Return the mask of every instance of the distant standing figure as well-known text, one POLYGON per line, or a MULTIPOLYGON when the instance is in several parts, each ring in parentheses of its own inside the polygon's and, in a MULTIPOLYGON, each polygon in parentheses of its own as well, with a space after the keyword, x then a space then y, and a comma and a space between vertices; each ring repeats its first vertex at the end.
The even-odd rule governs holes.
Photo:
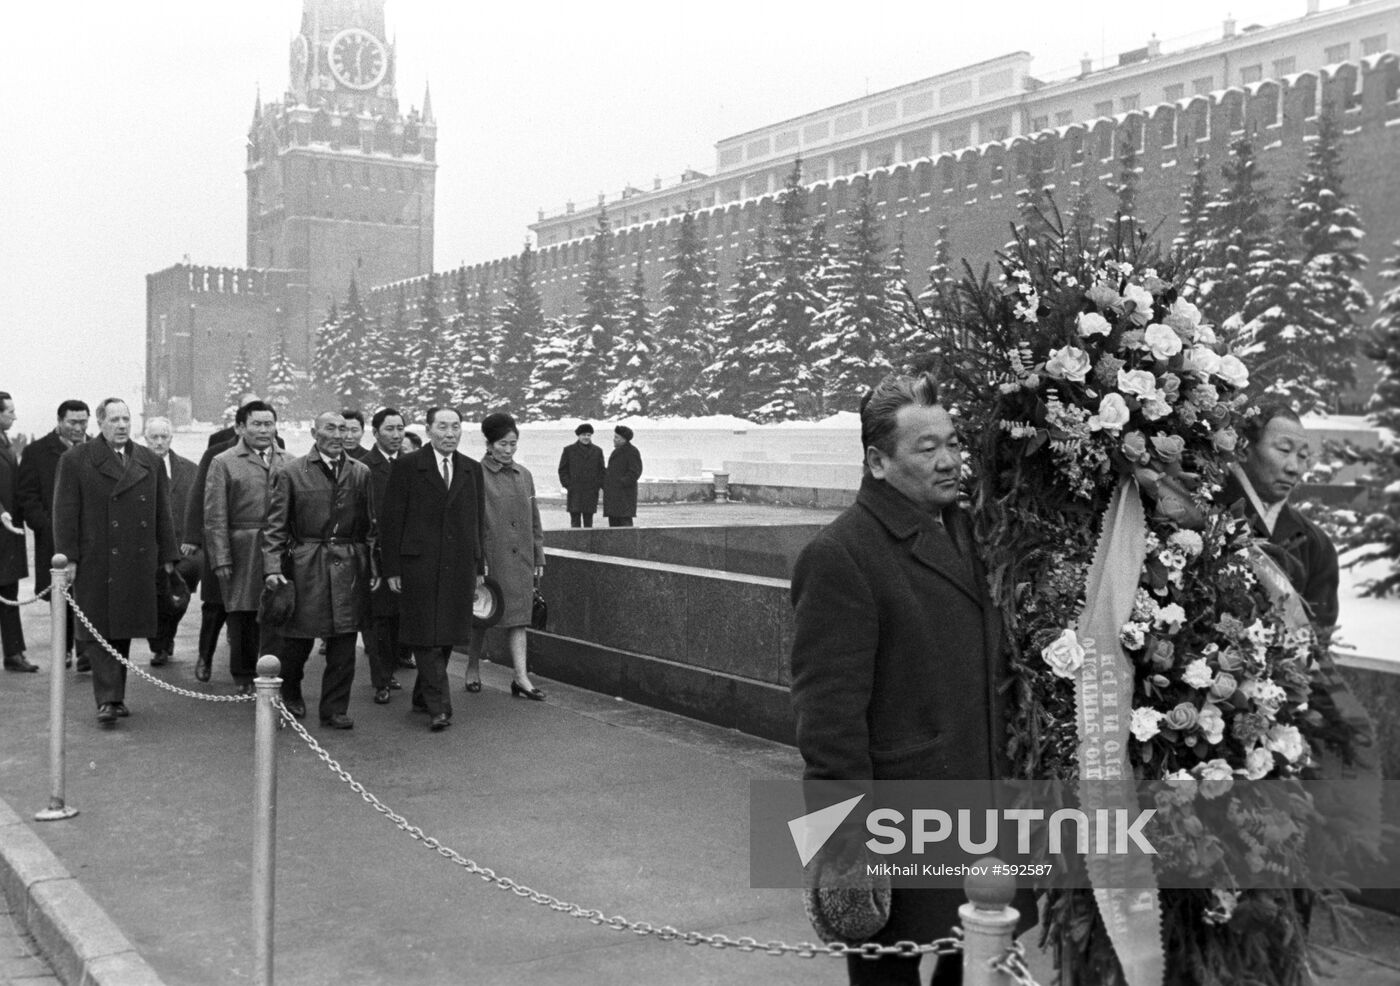
POLYGON ((610 527, 631 527, 637 512, 637 487, 643 468, 640 453, 631 443, 634 436, 633 429, 624 425, 617 425, 614 430, 614 449, 608 460, 603 487, 604 503, 604 512, 608 519, 610 527))
MULTIPOLYGON (((485 543, 487 570, 500 587, 503 600, 503 613, 497 625, 506 631, 514 670, 511 695, 543 702, 546 695, 532 684, 527 672, 526 629, 531 621, 535 583, 543 575, 544 557, 543 531, 532 477, 528 469, 514 461, 519 437, 518 426, 510 414, 499 411, 485 417, 481 426, 487 445, 481 465, 485 482, 485 543)), ((479 665, 485 637, 484 629, 473 627, 468 659, 467 691, 480 691, 479 665)))
MULTIPOLYGON (((0 391, 0 597, 15 602, 18 597, 18 582, 28 575, 25 536, 23 532, 23 514, 17 498, 18 482, 18 466, 7 434, 16 417, 15 403, 8 393, 0 391)), ((13 606, 0 604, 0 638, 3 648, 3 665, 5 670, 17 672, 38 672, 38 666, 28 661, 19 610, 13 606)))
POLYGON ((570 526, 591 528, 604 481, 605 465, 602 450, 593 444, 594 427, 588 423, 582 423, 575 430, 576 442, 565 447, 561 456, 558 471, 561 486, 567 493, 567 510, 570 516, 570 526))
MULTIPOLYGON (((374 589, 371 600, 371 628, 364 634, 366 654, 369 662, 375 704, 388 704, 392 691, 401 687, 395 675, 401 656, 398 640, 399 598, 386 585, 381 584, 374 589)), ((402 455, 405 430, 405 418, 396 408, 386 407, 378 410, 371 419, 375 443, 362 461, 370 469, 373 511, 377 520, 383 510, 389 475, 393 463, 402 455)))
MULTIPOLYGON (((180 556, 175 540, 167 477, 152 452, 130 442, 131 415, 127 403, 117 398, 107 398, 96 408, 101 436, 69 450, 59 461, 53 512, 56 551, 66 556, 74 601, 91 622, 95 630, 113 649, 126 658, 132 637, 148 638, 158 631, 156 572, 163 566, 168 573, 180 556)), ((79 654, 90 659, 98 722, 107 727, 129 714, 124 702, 126 670, 80 622, 78 629, 79 654)))
MULTIPOLYGON (((183 528, 198 470, 195 463, 180 456, 171 449, 173 434, 170 419, 163 417, 152 417, 146 423, 144 433, 146 445, 156 456, 170 483, 173 526, 182 556, 175 567, 192 595, 199 586, 202 561, 196 556, 197 550, 186 551, 187 542, 183 528)), ((174 642, 184 611, 168 613, 162 610, 160 617, 160 629, 156 636, 148 640, 152 654, 150 664, 157 667, 167 664, 173 655, 174 642)))

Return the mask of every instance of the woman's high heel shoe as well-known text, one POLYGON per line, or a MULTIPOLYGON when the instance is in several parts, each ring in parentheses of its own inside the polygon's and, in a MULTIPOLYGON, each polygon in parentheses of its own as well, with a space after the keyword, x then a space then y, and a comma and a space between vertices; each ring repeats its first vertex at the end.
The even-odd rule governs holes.
POLYGON ((524 697, 536 701, 544 701, 546 697, 544 692, 538 688, 525 688, 512 678, 511 687, 511 693, 513 697, 524 697))

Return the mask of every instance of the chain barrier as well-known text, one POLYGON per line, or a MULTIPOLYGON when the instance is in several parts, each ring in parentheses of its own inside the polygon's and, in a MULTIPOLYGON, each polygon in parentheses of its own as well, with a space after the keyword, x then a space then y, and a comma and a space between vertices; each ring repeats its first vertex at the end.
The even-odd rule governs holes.
POLYGON ((65 585, 62 590, 75 617, 104 649, 129 670, 156 686, 177 695, 209 702, 232 703, 250 703, 255 701, 255 695, 218 695, 194 691, 179 687, 154 676, 121 654, 104 638, 99 634, 87 616, 78 606, 65 585))
POLYGON ((11 607, 18 608, 43 601, 49 596, 53 587, 52 584, 29 599, 21 600, 11 600, 0 596, 0 603, 11 607))
POLYGON ((607 916, 601 910, 585 908, 532 889, 464 857, 394 811, 370 792, 336 761, 288 710, 278 697, 273 701, 285 724, 296 732, 318 758, 367 804, 415 841, 498 888, 567 916, 586 920, 595 925, 694 946, 698 945, 778 956, 791 955, 804 958, 857 956, 873 960, 885 955, 913 956, 927 954, 949 954, 961 951, 962 943, 958 937, 941 938, 927 944, 903 941, 890 945, 871 943, 853 946, 843 943, 819 944, 808 942, 792 944, 777 940, 763 942, 751 937, 731 938, 725 935, 680 930, 670 925, 657 926, 645 921, 633 921, 621 916, 607 916))
POLYGON ((1031 973, 1026 961, 1024 945, 1019 942, 1013 942, 1003 955, 991 961, 990 965, 993 970, 1000 972, 1011 978, 1016 986, 1040 986, 1031 973))

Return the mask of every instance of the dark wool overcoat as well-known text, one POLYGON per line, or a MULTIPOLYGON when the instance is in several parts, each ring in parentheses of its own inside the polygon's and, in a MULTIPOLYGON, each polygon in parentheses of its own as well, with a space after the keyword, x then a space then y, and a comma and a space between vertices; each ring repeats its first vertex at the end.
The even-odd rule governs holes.
MULTIPOLYGON (((806 778, 828 780, 972 780, 1001 777, 1005 733, 1000 690, 1005 675, 1000 652, 1000 623, 971 544, 969 519, 956 507, 943 512, 947 527, 883 481, 865 477, 855 502, 802 551, 795 565, 791 589, 796 624, 791 663, 791 693, 806 778)), ((959 891, 895 891, 890 923, 873 940, 891 942, 906 938, 923 941, 949 934, 965 896, 959 891)))
POLYGON ((422 648, 468 643, 472 626, 472 604, 477 576, 485 573, 484 538, 485 503, 481 464, 458 452, 452 454, 452 487, 447 489, 437 467, 438 458, 431 444, 399 458, 392 464, 380 518, 383 577, 401 577, 399 640, 403 645, 422 648))
POLYGON ((615 448, 609 457, 604 478, 604 512, 606 517, 634 517, 637 512, 637 485, 643 470, 641 455, 637 448, 629 442, 615 448))
POLYGON ((267 464, 245 441, 241 441, 213 457, 204 489, 204 547, 210 571, 230 565, 233 573, 221 590, 225 609, 232 612, 254 612, 258 610, 264 582, 263 539, 270 501, 272 474, 288 462, 290 457, 275 445, 269 448, 267 464))
POLYGON ((179 455, 172 450, 167 452, 170 462, 170 478, 172 513, 177 544, 187 543, 184 529, 192 495, 198 474, 198 467, 194 462, 179 455))
POLYGON ((369 468, 346 454, 334 483, 326 472, 320 452, 314 448, 305 456, 290 460, 273 473, 268 517, 263 542, 263 575, 284 574, 295 584, 296 604, 291 620, 279 630, 287 638, 317 638, 361 631, 368 623, 374 530, 371 512, 371 481, 369 468))
POLYGON ((209 556, 204 539, 204 497, 209 471, 214 457, 233 447, 237 439, 210 445, 205 450, 197 467, 192 491, 186 509, 182 527, 183 543, 190 543, 200 548, 201 575, 200 594, 201 602, 206 605, 222 606, 222 591, 209 563, 209 556))
POLYGON ((16 583, 28 575, 25 537, 23 533, 24 513, 18 497, 18 480, 19 466, 7 437, 0 433, 0 512, 10 512, 12 525, 20 530, 21 534, 14 534, 0 526, 0 586, 16 583))
POLYGON ((567 491, 567 512, 592 514, 597 512, 600 491, 603 486, 606 467, 602 450, 595 445, 576 442, 564 447, 559 464, 558 474, 561 487, 567 491))
POLYGON ((55 430, 26 445, 19 467, 17 493, 23 513, 24 521, 35 534, 34 562, 35 566, 35 592, 41 591, 51 583, 51 563, 54 552, 52 509, 59 460, 68 449, 55 430))
MULTIPOLYGON (((167 477, 157 458, 148 449, 128 442, 129 461, 124 470, 106 440, 100 437, 69 449, 59 461, 52 515, 56 550, 77 564, 77 579, 72 591, 77 604, 105 639, 115 640, 154 636, 158 629, 156 574, 161 564, 178 560, 167 477)), ((77 621, 76 638, 81 641, 91 639, 81 621, 77 621)))
MULTIPOLYGON (((371 502, 372 512, 377 521, 383 509, 391 463, 376 444, 361 461, 370 469, 372 498, 371 502)), ((371 597, 371 615, 377 617, 397 617, 399 604, 398 596, 391 591, 382 580, 379 588, 373 591, 371 597)), ((377 568, 382 569, 382 545, 377 538, 373 548, 374 558, 377 568)), ((400 451, 399 458, 407 453, 400 451)))

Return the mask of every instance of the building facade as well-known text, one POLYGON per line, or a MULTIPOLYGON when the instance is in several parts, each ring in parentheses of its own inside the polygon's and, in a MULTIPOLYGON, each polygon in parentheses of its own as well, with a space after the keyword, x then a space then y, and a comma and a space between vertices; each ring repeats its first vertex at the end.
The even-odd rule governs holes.
POLYGON ((147 395, 152 406, 202 420, 219 420, 228 371, 241 348, 248 353, 259 390, 274 343, 281 337, 297 365, 308 367, 316 328, 332 300, 343 299, 353 276, 365 288, 432 272, 437 129, 427 92, 421 108, 400 112, 396 83, 396 51, 385 30, 383 0, 304 0, 300 30, 290 46, 288 90, 278 102, 255 101, 247 149, 247 254, 244 268, 197 267, 184 263, 147 275, 147 395))

